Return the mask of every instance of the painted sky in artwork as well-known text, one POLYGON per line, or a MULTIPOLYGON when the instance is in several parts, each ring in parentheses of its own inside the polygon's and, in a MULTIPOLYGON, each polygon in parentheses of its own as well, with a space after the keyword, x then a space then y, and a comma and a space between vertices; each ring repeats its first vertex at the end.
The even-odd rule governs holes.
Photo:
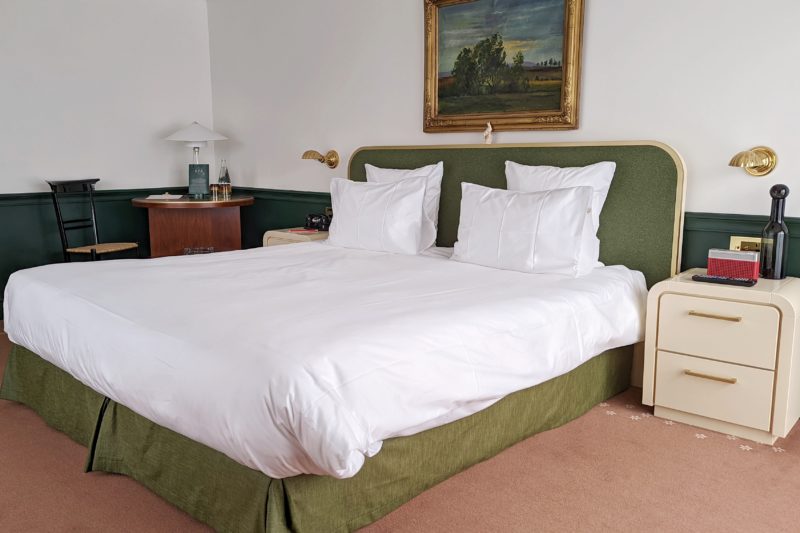
POLYGON ((552 58, 562 59, 563 48, 564 0, 477 0, 470 2, 439 8, 439 69, 441 74, 449 75, 458 54, 463 47, 472 47, 479 41, 497 32, 503 37, 507 53, 508 61, 519 51, 523 53, 526 63, 534 63, 552 58))

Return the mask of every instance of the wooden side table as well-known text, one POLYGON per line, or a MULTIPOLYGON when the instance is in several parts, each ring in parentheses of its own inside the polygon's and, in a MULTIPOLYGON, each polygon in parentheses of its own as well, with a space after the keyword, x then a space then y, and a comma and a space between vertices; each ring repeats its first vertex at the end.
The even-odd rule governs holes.
POLYGON ((148 209, 150 243, 151 257, 182 255, 186 248, 213 248, 215 252, 241 249, 241 230, 240 207, 252 205, 254 201, 253 196, 235 196, 228 200, 200 200, 189 198, 183 198, 177 200, 138 198, 131 200, 134 206, 148 209))
POLYGON ((328 231, 304 231, 304 228, 299 227, 297 228, 291 228, 274 230, 270 230, 265 233, 263 237, 263 247, 289 244, 301 242, 307 242, 311 241, 324 240, 328 238, 328 231))
POLYGON ((800 345, 798 328, 800 317, 800 279, 760 280, 751 288, 695 282, 690 277, 706 270, 694 269, 654 285, 648 297, 643 388, 643 403, 654 406, 655 415, 769 444, 788 434, 800 416, 800 345))

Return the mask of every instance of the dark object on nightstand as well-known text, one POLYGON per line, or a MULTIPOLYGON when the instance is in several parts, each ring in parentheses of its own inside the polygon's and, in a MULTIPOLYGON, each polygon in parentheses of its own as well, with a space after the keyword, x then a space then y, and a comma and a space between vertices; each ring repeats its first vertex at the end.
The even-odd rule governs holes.
POLYGON ((696 274, 691 277, 693 281, 712 283, 732 285, 736 286, 751 287, 757 283, 757 280, 749 278, 736 278, 703 274, 696 274))
POLYGON ((124 242, 100 243, 96 219, 96 212, 94 198, 94 186, 100 179, 94 179, 48 181, 56 214, 65 262, 71 262, 71 254, 88 255, 93 261, 104 255, 130 250, 136 250, 138 255, 138 242, 124 242), (72 197, 82 197, 88 200, 90 208, 90 217, 64 220, 60 199, 65 196, 72 197), (67 232, 89 229, 91 228, 93 244, 71 247, 68 242, 67 232))
POLYGON ((331 221, 331 217, 327 215, 323 214, 309 214, 306 218, 305 229, 316 229, 320 231, 328 231, 331 221))
POLYGON ((789 188, 785 185, 779 184, 773 186, 770 190, 772 201, 771 213, 769 221, 762 231, 761 270, 761 277, 768 279, 784 279, 786 274, 788 247, 788 229, 784 220, 785 200, 789 193, 789 188))

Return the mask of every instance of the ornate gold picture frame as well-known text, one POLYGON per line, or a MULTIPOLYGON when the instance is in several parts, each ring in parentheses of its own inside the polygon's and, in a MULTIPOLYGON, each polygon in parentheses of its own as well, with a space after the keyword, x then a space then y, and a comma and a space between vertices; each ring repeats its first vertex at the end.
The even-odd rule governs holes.
POLYGON ((425 79, 423 128, 425 132, 483 131, 490 122, 494 131, 576 129, 578 122, 578 101, 583 13, 583 0, 425 0, 425 79))

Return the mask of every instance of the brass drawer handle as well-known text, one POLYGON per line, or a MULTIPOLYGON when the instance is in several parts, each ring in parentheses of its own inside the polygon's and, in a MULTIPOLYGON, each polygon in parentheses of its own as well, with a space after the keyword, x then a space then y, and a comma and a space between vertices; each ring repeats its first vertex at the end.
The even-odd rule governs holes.
POLYGON ((737 378, 733 378, 716 376, 694 371, 692 370, 686 369, 683 374, 690 376, 731 384, 737 384, 737 378))
POLYGON ((727 321, 734 322, 741 322, 743 317, 730 316, 720 315, 691 310, 688 313, 688 315, 697 317, 708 318, 727 321))

